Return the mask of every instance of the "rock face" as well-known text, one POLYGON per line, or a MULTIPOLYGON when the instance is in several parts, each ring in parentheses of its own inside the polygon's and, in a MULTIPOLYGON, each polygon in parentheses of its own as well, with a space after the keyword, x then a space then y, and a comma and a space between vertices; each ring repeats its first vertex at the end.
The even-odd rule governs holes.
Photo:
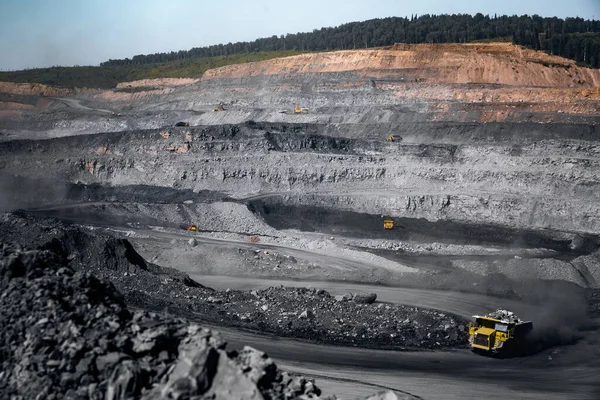
POLYGON ((426 65, 428 71, 422 71, 419 77, 430 82, 465 83, 489 83, 509 85, 548 86, 563 86, 567 87, 580 81, 586 81, 588 87, 600 83, 600 72, 586 68, 578 67, 574 61, 526 49, 507 43, 490 43, 483 44, 403 44, 377 49, 338 51, 327 53, 306 54, 258 62, 221 67, 207 71, 202 79, 227 78, 238 78, 261 75, 292 74, 327 73, 355 71, 366 74, 377 70, 381 76, 394 76, 403 70, 409 73, 426 65), (558 68, 551 68, 544 65, 556 64, 564 68, 569 68, 570 74, 566 74, 558 68), (515 58, 521 62, 514 63, 515 58))
POLYGON ((124 304, 122 297, 112 285, 83 272, 74 272, 59 255, 48 250, 30 251, 2 244, 0 250, 0 323, 2 330, 0 349, 2 368, 0 375, 0 398, 93 399, 185 399, 201 396, 218 399, 318 398, 320 391, 313 383, 282 373, 265 354, 248 347, 239 353, 228 353, 222 340, 210 331, 185 321, 143 312, 131 313, 124 304))

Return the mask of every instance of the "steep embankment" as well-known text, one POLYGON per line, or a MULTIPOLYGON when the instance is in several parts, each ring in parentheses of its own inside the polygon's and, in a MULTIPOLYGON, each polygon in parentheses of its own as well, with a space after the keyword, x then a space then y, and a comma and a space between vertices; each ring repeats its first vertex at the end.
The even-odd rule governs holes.
POLYGON ((437 83, 483 83, 522 86, 567 87, 574 85, 585 87, 600 87, 600 70, 593 70, 577 66, 574 61, 506 43, 490 43, 488 44, 398 44, 394 46, 378 49, 356 50, 306 54, 259 62, 227 66, 207 71, 202 79, 225 78, 237 78, 270 75, 288 75, 324 73, 354 72, 367 75, 375 74, 380 77, 405 77, 423 81, 437 83))

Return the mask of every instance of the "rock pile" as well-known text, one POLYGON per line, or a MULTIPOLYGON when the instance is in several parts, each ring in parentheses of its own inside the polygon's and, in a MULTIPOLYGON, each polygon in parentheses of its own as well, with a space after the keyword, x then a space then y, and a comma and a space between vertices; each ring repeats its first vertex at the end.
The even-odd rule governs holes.
MULTIPOLYGON (((278 335, 313 340, 317 336, 320 342, 337 345, 341 345, 402 350, 413 349, 435 349, 464 347, 467 342, 466 321, 459 317, 431 310, 399 305, 372 303, 376 298, 376 293, 357 293, 351 295, 332 296, 324 289, 306 288, 272 287, 261 290, 254 290, 249 293, 236 291, 213 293, 212 297, 220 299, 220 306, 231 314, 230 325, 272 332, 278 335)), ((192 303, 192 309, 198 306, 192 303)))
POLYGON ((267 399, 318 398, 320 392, 313 382, 279 371, 271 359, 262 353, 247 347, 238 353, 228 353, 222 340, 208 330, 182 320, 145 312, 132 313, 126 307, 122 297, 113 285, 82 271, 76 272, 66 266, 66 260, 50 250, 30 251, 0 243, 0 398, 85 399, 186 399, 195 398, 236 399, 267 399))
POLYGON ((518 323, 525 322, 522 320, 512 312, 507 310, 501 309, 499 309, 495 311, 487 314, 486 316, 492 318, 511 323, 518 323))

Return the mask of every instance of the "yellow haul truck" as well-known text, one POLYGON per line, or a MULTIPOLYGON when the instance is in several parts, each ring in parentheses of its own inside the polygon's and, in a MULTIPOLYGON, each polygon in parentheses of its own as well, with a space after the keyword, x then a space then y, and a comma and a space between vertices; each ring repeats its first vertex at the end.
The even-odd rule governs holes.
POLYGON ((469 343, 472 350, 478 353, 494 355, 510 355, 520 353, 526 351, 526 335, 533 329, 533 325, 531 321, 523 321, 511 312, 506 310, 498 310, 484 316, 473 316, 474 321, 470 323, 469 332, 469 343))

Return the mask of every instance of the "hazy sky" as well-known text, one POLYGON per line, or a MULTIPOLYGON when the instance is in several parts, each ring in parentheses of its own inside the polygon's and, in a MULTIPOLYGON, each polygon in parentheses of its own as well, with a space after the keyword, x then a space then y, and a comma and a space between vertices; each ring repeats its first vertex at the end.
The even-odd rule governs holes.
POLYGON ((0 0, 0 70, 15 69, 61 65, 96 65, 111 58, 123 58, 135 55, 184 49, 222 43, 252 40, 261 37, 306 31, 354 21, 391 16, 408 16, 415 14, 469 13, 498 14, 537 14, 544 16, 600 18, 600 0, 332 0, 67 0, 0 0))

